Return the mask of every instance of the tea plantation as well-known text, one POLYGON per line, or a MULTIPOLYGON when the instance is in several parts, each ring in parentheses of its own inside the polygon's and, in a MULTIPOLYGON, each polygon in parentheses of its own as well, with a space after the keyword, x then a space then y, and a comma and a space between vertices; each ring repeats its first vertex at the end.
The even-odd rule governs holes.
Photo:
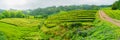
POLYGON ((117 26, 113 24, 106 20, 104 20, 100 18, 97 10, 75 10, 71 11, 62 11, 59 13, 48 16, 46 19, 39 18, 41 19, 35 18, 31 18, 33 19, 27 18, 5 18, 0 20, 0 40, 118 40, 120 35, 119 36, 120 32, 119 33, 120 29, 118 26, 117 26))

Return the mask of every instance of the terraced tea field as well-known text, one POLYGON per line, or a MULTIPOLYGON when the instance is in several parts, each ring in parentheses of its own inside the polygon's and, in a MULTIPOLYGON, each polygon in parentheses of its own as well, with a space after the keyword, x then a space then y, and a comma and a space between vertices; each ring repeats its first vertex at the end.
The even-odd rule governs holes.
POLYGON ((73 10, 75 11, 63 12, 62 12, 58 14, 53 15, 48 17, 49 18, 45 20, 45 24, 58 24, 71 23, 82 23, 82 24, 86 23, 90 23, 94 21, 95 19, 95 17, 96 11, 92 11, 80 10, 73 10))
POLYGON ((34 27, 38 25, 39 25, 39 24, 42 19, 41 20, 37 19, 39 20, 34 19, 30 19, 22 18, 8 18, 0 20, 0 22, 1 22, 13 25, 17 26, 26 27, 34 27))
POLYGON ((105 13, 109 16, 114 19, 120 20, 120 10, 104 10, 105 13))
MULTIPOLYGON (((0 20, 0 40, 95 40, 93 39, 98 40, 115 40, 119 39, 120 29, 118 26, 112 23, 107 20, 103 19, 105 20, 102 19, 106 17, 107 16, 102 16, 103 18, 100 17, 100 14, 103 12, 98 12, 97 14, 97 10, 74 10, 72 11, 63 11, 57 14, 51 15, 47 17, 49 18, 43 19, 36 19, 20 18, 5 18, 0 20)), ((111 17, 112 16, 112 18, 119 19, 118 17, 115 16, 110 15, 111 13, 110 11, 110 13, 106 13, 107 11, 108 10, 104 10, 106 11, 104 12, 111 17)), ((117 16, 119 15, 119 13, 115 13, 118 14, 117 16)), ((112 13, 114 15, 116 15, 114 14, 112 13)))
MULTIPOLYGON (((73 10, 75 11, 61 12, 60 13, 49 16, 45 21, 44 19, 44 22, 41 28, 40 29, 42 32, 47 33, 49 33, 43 36, 45 36, 49 35, 48 39, 49 38, 53 38, 54 40, 57 36, 58 39, 61 39, 62 36, 64 40, 69 39, 67 40, 72 39, 73 36, 69 36, 71 35, 78 36, 76 35, 80 33, 76 33, 77 30, 81 30, 82 31, 87 30, 92 27, 93 27, 93 21, 94 21, 96 17, 95 16, 97 11, 93 10, 94 11, 90 10, 73 10), (75 31, 76 34, 74 34, 75 31), (51 36, 54 35, 54 37, 51 36)), ((74 37, 73 39, 75 39, 74 37)))

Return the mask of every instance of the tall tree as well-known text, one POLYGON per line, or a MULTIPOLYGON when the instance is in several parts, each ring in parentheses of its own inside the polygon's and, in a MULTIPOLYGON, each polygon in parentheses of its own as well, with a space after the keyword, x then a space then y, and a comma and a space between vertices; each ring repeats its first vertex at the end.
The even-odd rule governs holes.
POLYGON ((25 15, 22 11, 18 10, 8 10, 4 11, 1 15, 4 15, 5 18, 21 18, 25 17, 25 15))
POLYGON ((118 1, 117 1, 112 5, 112 9, 115 10, 119 9, 120 11, 120 0, 118 1))

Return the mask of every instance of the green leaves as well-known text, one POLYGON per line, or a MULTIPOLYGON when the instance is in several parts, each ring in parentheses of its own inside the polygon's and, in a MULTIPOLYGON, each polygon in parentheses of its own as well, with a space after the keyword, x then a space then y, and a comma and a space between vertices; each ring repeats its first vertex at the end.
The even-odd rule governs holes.
POLYGON ((120 10, 104 10, 107 15, 114 19, 120 20, 120 10))
POLYGON ((4 15, 1 17, 8 18, 24 18, 25 16, 25 15, 22 11, 18 10, 15 11, 11 10, 6 10, 4 11, 3 11, 1 15, 4 15))
POLYGON ((0 31, 0 40, 7 40, 5 34, 4 33, 0 31))
POLYGON ((112 9, 115 10, 119 9, 120 11, 120 0, 118 1, 117 1, 112 5, 112 9))

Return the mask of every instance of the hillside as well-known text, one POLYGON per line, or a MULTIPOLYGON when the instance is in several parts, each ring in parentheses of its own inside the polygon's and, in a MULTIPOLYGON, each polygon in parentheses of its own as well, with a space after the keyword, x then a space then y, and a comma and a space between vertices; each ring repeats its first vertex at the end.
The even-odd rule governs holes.
POLYGON ((120 40, 120 0, 33 0, 35 1, 31 0, 0 0, 0 40, 120 40))
MULTIPOLYGON (((21 39, 25 38, 23 39, 33 39, 37 37, 36 36, 39 37, 39 39, 49 39, 53 38, 51 39, 56 39, 57 36, 57 39, 61 39, 63 36, 63 39, 69 39, 73 38, 71 39, 77 39, 72 37, 75 36, 77 36, 77 34, 79 34, 77 31, 81 30, 81 32, 85 30, 87 30, 92 27, 93 27, 93 24, 92 24, 95 19, 95 17, 96 11, 88 10, 90 11, 84 10, 74 10, 72 11, 64 12, 60 12, 60 13, 49 16, 48 18, 43 20, 41 19, 39 19, 39 21, 35 19, 15 18, 9 18, 1 19, 0 21, 1 25, 0 23, 1 31, 6 33, 4 34, 8 37, 10 37, 7 39, 12 40, 14 40, 19 38, 21 39), (15 39, 11 39, 14 38, 11 36, 15 36, 15 39), (15 33, 16 33, 16 35, 12 35, 15 33), (28 33, 28 35, 24 35, 27 33, 28 33), (6 30, 4 29, 9 28, 6 30), (56 37, 51 37, 54 36, 56 37), (30 37, 32 38, 27 38, 30 37), (75 33, 76 35, 74 35, 75 33), (35 36, 33 35, 37 35, 35 36), (33 25, 34 24, 36 25, 33 25), (10 31, 7 31, 8 30, 10 31)), ((80 36, 84 36, 87 34, 83 34, 84 33, 86 32, 83 32, 82 35, 80 36)))
POLYGON ((58 40, 59 39, 60 40, 61 38, 66 40, 69 39, 67 40, 72 39, 73 39, 73 40, 79 37, 77 37, 78 34, 80 38, 81 35, 81 38, 85 36, 86 38, 87 34, 85 31, 86 30, 91 29, 89 28, 94 27, 93 24, 92 24, 95 19, 95 16, 97 11, 88 10, 90 11, 84 10, 73 10, 75 11, 61 12, 57 14, 52 15, 47 18, 44 23, 40 29, 42 32, 43 32, 48 34, 44 35, 45 36, 49 35, 53 35, 55 37, 49 36, 48 36, 48 40, 49 38, 56 39, 56 36, 58 40))
MULTIPOLYGON (((109 21, 105 19, 103 19, 107 17, 106 16, 102 16, 104 18, 101 18, 101 16, 100 16, 102 12, 98 12, 98 10, 74 10, 72 11, 62 11, 59 13, 48 16, 49 17, 45 19, 31 18, 33 19, 27 18, 5 18, 0 20, 0 39, 3 40, 7 40, 5 39, 12 40, 30 40, 28 39, 35 40, 39 40, 37 39, 42 40, 71 40, 69 39, 74 40, 95 40, 93 39, 98 40, 115 40, 119 39, 120 33, 117 31, 120 31, 120 30, 119 26, 116 25, 109 21)), ((120 19, 115 16, 109 15, 112 14, 112 12, 116 12, 118 11, 113 11, 111 12, 106 10, 105 11, 105 12, 109 17, 118 20, 120 19)), ((117 14, 119 13, 115 13, 117 14)), ((113 15, 115 15, 114 13, 113 15)))
POLYGON ((83 10, 73 10, 75 11, 62 12, 58 13, 60 14, 55 14, 48 17, 49 18, 45 20, 45 24, 56 24, 59 23, 57 24, 66 23, 84 23, 88 22, 86 23, 93 22, 95 18, 96 11, 89 10, 91 11, 83 10))
POLYGON ((4 18, 6 19, 1 19, 0 22, 1 22, 13 25, 17 26, 26 27, 34 27, 39 25, 39 23, 43 20, 41 19, 33 19, 21 18, 4 18))

